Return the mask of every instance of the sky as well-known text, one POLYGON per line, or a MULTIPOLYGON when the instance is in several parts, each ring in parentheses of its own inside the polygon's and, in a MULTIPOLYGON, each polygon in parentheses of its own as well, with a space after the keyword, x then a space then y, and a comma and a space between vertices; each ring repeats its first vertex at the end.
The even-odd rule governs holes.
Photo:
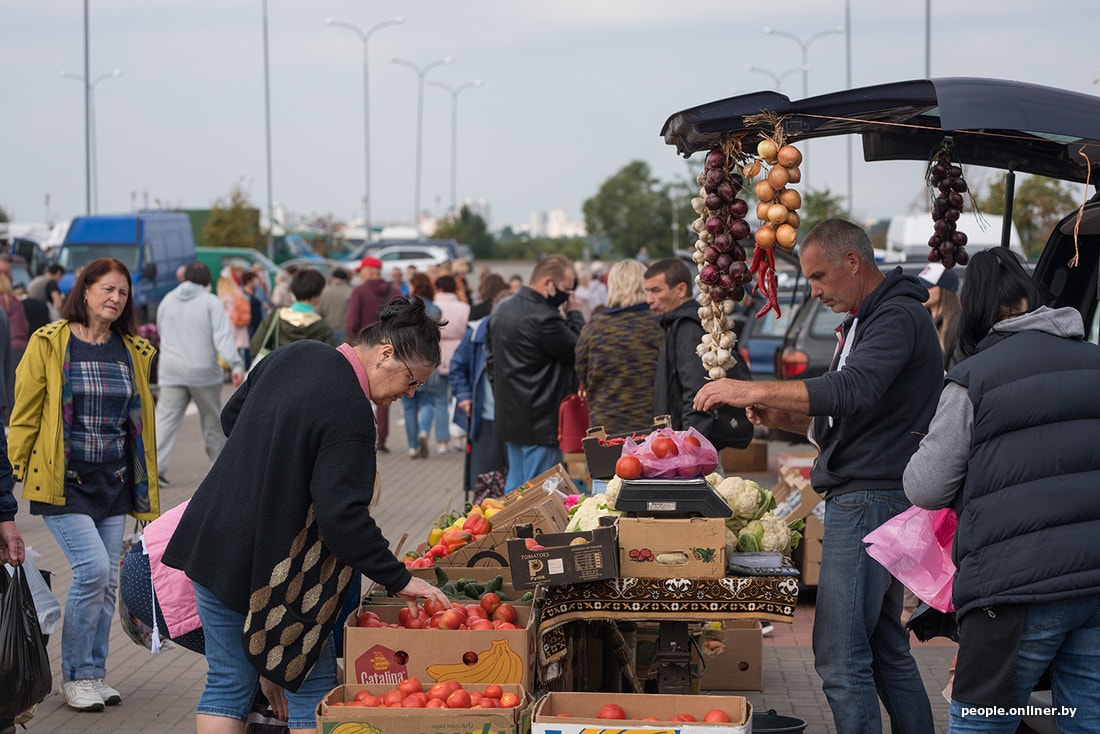
MULTIPOLYGON (((539 2, 496 0, 267 0, 273 203, 302 218, 329 215, 343 221, 362 217, 365 184, 362 41, 350 30, 324 25, 325 17, 367 29, 399 15, 405 22, 374 31, 368 49, 371 221, 408 224, 415 212, 418 74, 391 57, 422 66, 449 56, 454 63, 432 67, 423 77, 454 87, 481 80, 458 95, 457 126, 452 126, 452 94, 424 85, 420 207, 438 217, 451 203, 452 132, 457 132, 456 198, 488 201, 490 228, 522 227, 536 211, 562 210, 575 220, 602 183, 633 160, 644 160, 661 181, 690 180, 702 167, 702 155, 685 161, 659 134, 666 119, 679 110, 742 93, 776 88, 771 75, 747 70, 751 64, 781 76, 780 92, 802 98, 802 41, 845 24, 845 0, 794 0, 772 5, 731 0, 550 0, 539 2), (766 25, 802 40, 763 32, 766 25)), ((125 212, 137 207, 206 208, 238 186, 261 211, 268 205, 264 93, 263 0, 96 0, 89 2, 90 78, 122 71, 95 84, 95 196, 101 213, 125 212)), ((1095 0, 1048 0, 1040 13, 1030 0, 850 0, 851 83, 854 87, 926 77, 926 47, 931 49, 931 76, 973 76, 1015 79, 1088 93, 1099 92, 1100 55, 1094 51, 1100 20, 1095 0), (931 36, 926 45, 925 20, 931 6, 931 36)), ((83 84, 61 73, 84 75, 84 3, 73 0, 0 0, 0 204, 16 222, 58 220, 86 213, 83 84)), ((852 214, 863 221, 926 209, 921 163, 864 163, 857 139, 852 143, 852 214)), ((828 138, 807 144, 803 185, 848 198, 847 142, 828 138)), ((805 78, 810 96, 846 87, 845 33, 825 34, 808 43, 805 78)))

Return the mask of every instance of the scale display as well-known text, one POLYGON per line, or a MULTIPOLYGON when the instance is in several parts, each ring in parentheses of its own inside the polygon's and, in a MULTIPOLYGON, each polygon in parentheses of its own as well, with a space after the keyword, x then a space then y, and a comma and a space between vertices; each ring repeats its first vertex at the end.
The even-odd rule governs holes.
POLYGON ((648 479, 624 480, 615 504, 616 509, 629 517, 684 518, 696 517, 715 518, 726 518, 732 516, 732 511, 718 493, 702 478, 689 479, 648 479))

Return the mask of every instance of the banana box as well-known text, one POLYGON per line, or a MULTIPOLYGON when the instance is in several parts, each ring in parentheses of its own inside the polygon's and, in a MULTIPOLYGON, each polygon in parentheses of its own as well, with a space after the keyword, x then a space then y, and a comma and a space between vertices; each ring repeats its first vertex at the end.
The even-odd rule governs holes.
POLYGON ((655 578, 722 578, 726 573, 726 528, 723 518, 684 518, 619 517, 618 522, 619 572, 622 577, 655 578))
POLYGON ((645 694, 574 692, 555 692, 544 695, 534 705, 531 723, 531 734, 657 734, 751 734, 752 705, 745 697, 729 695, 714 696, 673 694, 645 694), (599 718, 600 711, 613 706, 619 707, 621 720, 599 718), (675 717, 682 714, 691 715, 690 723, 675 717), (705 720, 709 712, 712 720, 705 720), (711 713, 718 711, 725 716, 711 713))
MULTIPOLYGON (((345 683, 352 685, 395 685, 403 680, 417 677, 426 685, 439 681, 455 680, 463 684, 514 684, 532 691, 535 679, 535 628, 531 604, 514 604, 517 629, 493 630, 422 629, 378 627, 370 628, 358 627, 356 615, 349 615, 344 632, 344 655, 345 683)), ((372 605, 371 609, 386 623, 398 623, 398 613, 405 605, 372 605)))
MULTIPOLYGON (((505 694, 511 693, 519 698, 519 704, 512 708, 412 708, 364 707, 356 703, 356 695, 365 692, 380 696, 393 689, 393 685, 341 685, 332 690, 319 704, 317 710, 317 734, 389 734, 396 731, 405 734, 487 734, 524 734, 528 731, 530 714, 529 697, 520 686, 502 685, 505 694)), ((469 692, 485 690, 485 684, 462 686, 469 692)))

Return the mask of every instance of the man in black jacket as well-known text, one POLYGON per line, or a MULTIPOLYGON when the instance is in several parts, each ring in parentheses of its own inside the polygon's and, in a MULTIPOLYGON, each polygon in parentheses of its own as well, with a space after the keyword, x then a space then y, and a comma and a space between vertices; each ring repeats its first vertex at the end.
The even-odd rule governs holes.
POLYGON ((562 399, 577 388, 574 366, 574 350, 584 320, 573 294, 577 280, 570 262, 562 256, 552 255, 537 263, 528 284, 494 308, 489 324, 490 368, 495 400, 495 429, 505 440, 508 465, 506 488, 512 490, 560 462, 562 457, 558 445, 558 409, 562 399))
MULTIPOLYGON (((696 351, 704 332, 698 311, 699 303, 693 298, 693 280, 690 268, 680 258, 667 258, 652 264, 644 274, 646 295, 650 310, 658 314, 665 334, 657 365, 654 390, 654 416, 670 415, 672 429, 679 430, 694 427, 719 449, 729 446, 744 447, 751 441, 752 427, 745 417, 744 410, 729 410, 732 415, 719 415, 719 410, 697 411, 693 404, 696 393, 707 381, 707 373, 696 351)), ((749 381, 752 377, 743 361, 738 360, 728 376, 749 381)))
POLYGON ((704 385, 695 398, 695 407, 705 409, 721 404, 744 406, 751 421, 795 432, 809 432, 820 451, 809 477, 814 490, 825 495, 825 529, 813 633, 814 659, 839 732, 877 734, 883 730, 878 699, 886 708, 895 732, 930 734, 935 731, 928 697, 909 647, 909 635, 900 622, 904 586, 866 553, 862 537, 908 506, 901 475, 928 429, 943 382, 941 350, 932 320, 923 306, 928 289, 898 269, 884 277, 875 263, 871 240, 861 228, 842 219, 829 219, 812 228, 801 245, 800 265, 813 295, 835 312, 849 314, 838 331, 838 346, 828 373, 803 381, 745 382, 724 379, 704 385))

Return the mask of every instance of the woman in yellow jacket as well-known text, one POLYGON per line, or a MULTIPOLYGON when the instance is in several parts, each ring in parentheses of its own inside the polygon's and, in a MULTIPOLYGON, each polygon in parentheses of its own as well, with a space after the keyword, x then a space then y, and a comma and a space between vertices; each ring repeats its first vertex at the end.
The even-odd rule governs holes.
POLYGON ((72 566, 73 580, 67 599, 62 634, 62 691, 70 708, 93 711, 122 702, 120 693, 105 683, 109 635, 114 613, 126 514, 149 521, 159 515, 153 401, 148 380, 155 350, 147 340, 136 336, 130 273, 120 261, 103 257, 82 268, 62 309, 63 319, 34 331, 16 373, 16 397, 10 423, 8 452, 16 481, 23 480, 23 497, 30 501, 30 514, 42 516, 72 566))

